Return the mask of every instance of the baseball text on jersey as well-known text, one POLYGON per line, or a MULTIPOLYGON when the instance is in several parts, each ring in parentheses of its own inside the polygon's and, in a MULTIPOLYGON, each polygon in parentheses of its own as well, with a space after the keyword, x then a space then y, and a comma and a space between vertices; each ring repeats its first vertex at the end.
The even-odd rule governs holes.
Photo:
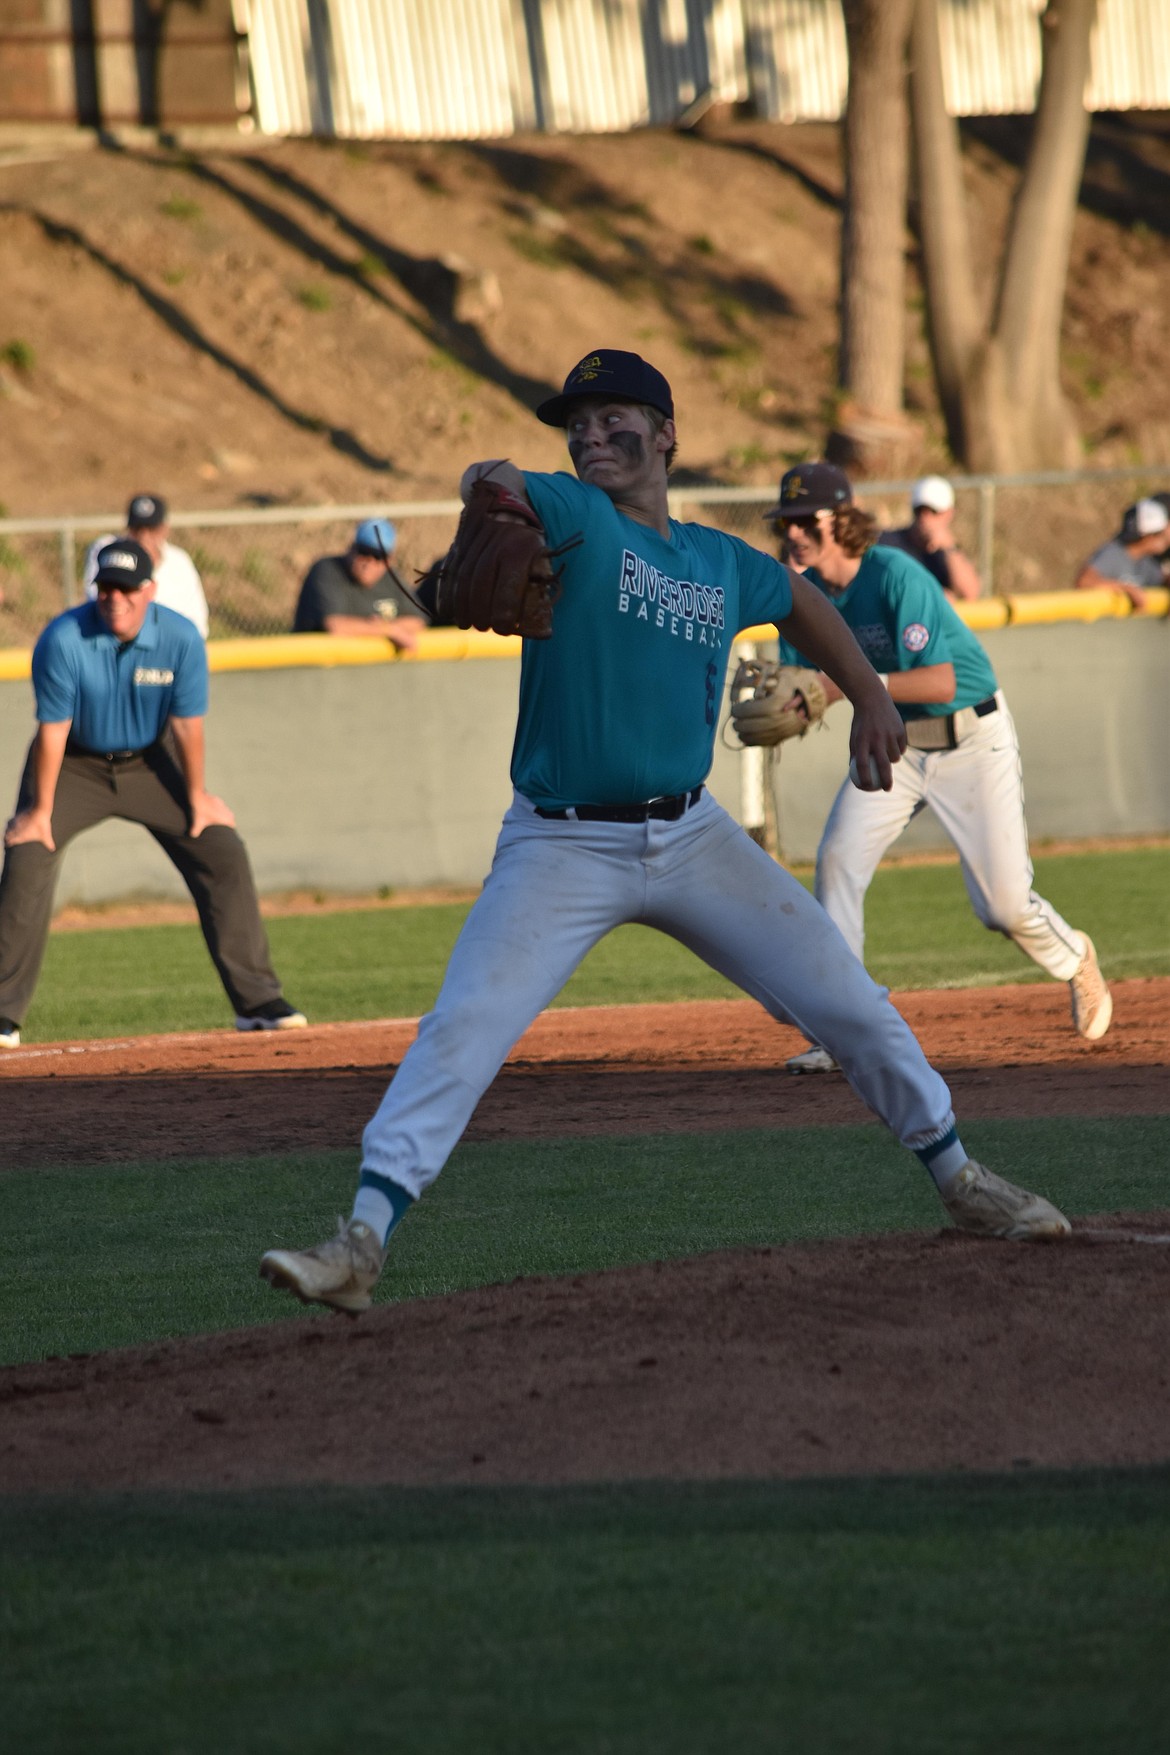
POLYGON ((622 553, 618 606, 620 613, 632 613, 640 620, 652 620, 656 626, 688 640, 695 639, 697 628, 699 644, 717 644, 716 633, 725 626, 725 602, 722 588, 672 578, 627 547, 622 553))

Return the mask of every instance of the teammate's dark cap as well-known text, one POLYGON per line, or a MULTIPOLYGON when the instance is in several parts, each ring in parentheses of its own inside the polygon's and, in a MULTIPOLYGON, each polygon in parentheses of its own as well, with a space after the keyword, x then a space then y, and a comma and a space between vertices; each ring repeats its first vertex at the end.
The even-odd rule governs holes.
POLYGON ((127 528, 156 528, 166 522, 168 514, 166 502, 159 496, 147 493, 134 495, 129 504, 126 519, 127 528))
POLYGON ((787 517, 797 518, 851 504, 854 496, 848 478, 841 470, 826 462, 811 462, 792 467, 780 479, 778 502, 762 515, 769 522, 787 517))
POLYGON ((639 355, 619 350, 598 349, 582 358, 566 378, 561 394, 542 403, 536 409, 537 418, 549 426, 564 426, 570 405, 582 397, 597 396, 651 406, 670 419, 675 418, 671 388, 665 377, 639 355))
POLYGON ((125 591, 137 590, 153 578, 154 564, 152 557, 142 545, 130 539, 121 539, 105 546, 98 552, 95 584, 116 586, 125 591))

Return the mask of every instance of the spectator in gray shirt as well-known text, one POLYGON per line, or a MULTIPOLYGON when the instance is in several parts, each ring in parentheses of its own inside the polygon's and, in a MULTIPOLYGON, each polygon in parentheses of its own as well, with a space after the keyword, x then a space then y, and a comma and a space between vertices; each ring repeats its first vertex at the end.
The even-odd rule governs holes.
POLYGON ((426 624, 393 567, 397 531, 388 519, 369 519, 358 525, 349 549, 342 555, 322 557, 314 562, 303 582, 295 614, 293 632, 322 633, 346 637, 371 636, 387 639, 402 651, 413 651, 426 624))
POLYGON ((1113 587, 1123 590, 1137 610, 1146 607, 1146 590, 1162 585, 1165 577, 1162 559, 1170 545, 1170 513, 1159 499, 1141 499, 1125 510, 1121 527, 1117 534, 1093 553, 1080 569, 1074 586, 1084 589, 1113 587))

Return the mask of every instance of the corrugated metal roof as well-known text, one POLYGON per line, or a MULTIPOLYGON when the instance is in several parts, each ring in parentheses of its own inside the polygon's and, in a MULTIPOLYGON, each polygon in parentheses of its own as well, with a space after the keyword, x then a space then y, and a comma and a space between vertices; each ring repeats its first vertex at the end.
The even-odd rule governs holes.
MULTIPOLYGON (((759 114, 779 121, 834 120, 841 114, 848 84, 845 33, 839 0, 235 0, 247 28, 258 125, 265 132, 421 139, 504 137, 520 129, 571 132, 613 132, 676 121, 693 103, 750 100, 759 114)), ((940 35, 947 102, 954 115, 1027 113, 1033 108, 1040 70, 1039 16, 1046 0, 939 0, 940 35)), ((1170 107, 1170 0, 1100 0, 1087 101, 1092 109, 1170 107)))

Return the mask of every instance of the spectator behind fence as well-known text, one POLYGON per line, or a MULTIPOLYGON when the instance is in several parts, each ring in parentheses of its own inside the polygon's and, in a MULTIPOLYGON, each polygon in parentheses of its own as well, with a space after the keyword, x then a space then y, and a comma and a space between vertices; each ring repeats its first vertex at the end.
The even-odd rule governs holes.
POLYGON ((955 499, 952 487, 945 478, 934 475, 917 480, 911 491, 912 522, 906 526, 883 531, 878 538, 879 544, 907 552, 929 571, 951 600, 974 600, 982 594, 982 583, 974 564, 958 546, 953 531, 955 499))
POLYGON ((1146 607, 1146 590, 1161 585, 1165 577, 1162 558, 1170 545, 1170 511, 1160 498, 1146 498, 1126 508, 1118 533, 1093 553, 1079 570, 1074 585, 1081 589, 1111 587, 1123 590, 1137 610, 1146 607))
MULTIPOLYGON (((192 621, 206 641, 209 631, 208 605, 198 571, 187 551, 169 541, 168 505, 160 495, 140 492, 131 499, 127 511, 125 535, 146 549, 154 565, 155 601, 192 621)), ((99 552, 116 539, 113 534, 104 534, 89 545, 83 567, 83 583, 90 600, 96 597, 96 577, 99 552)))
POLYGON ((196 905, 203 935, 241 1031, 265 1031, 304 1027, 306 1017, 285 999, 272 964, 246 849, 226 803, 206 790, 204 779, 204 723, 208 702, 208 661, 205 647, 188 619, 156 604, 152 557, 143 546, 127 539, 108 545, 99 555, 95 600, 72 608, 48 623, 33 652, 32 671, 38 726, 21 779, 16 809, 4 833, 5 860, 0 881, 0 1050, 19 1047, 21 1025, 35 992, 49 931, 59 858, 73 837, 113 817, 147 828, 180 873, 196 905))
POLYGON ((395 527, 388 519, 370 519, 359 523, 349 549, 342 555, 320 557, 313 563, 303 582, 296 608, 293 629, 294 633, 326 633, 343 637, 372 636, 388 639, 401 651, 414 651, 426 622, 393 565, 397 536, 395 527))

